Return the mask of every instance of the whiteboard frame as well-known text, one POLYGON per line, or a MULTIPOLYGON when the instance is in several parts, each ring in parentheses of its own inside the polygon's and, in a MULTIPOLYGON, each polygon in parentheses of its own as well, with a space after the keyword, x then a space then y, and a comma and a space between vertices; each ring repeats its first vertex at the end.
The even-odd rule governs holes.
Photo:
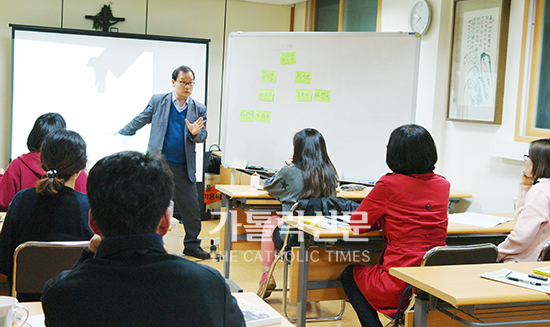
MULTIPOLYGON (((414 123, 416 114, 416 105, 420 43, 419 34, 404 32, 378 33, 370 32, 234 32, 229 35, 224 84, 221 145, 224 152, 222 162, 224 167, 231 167, 234 159, 248 160, 248 165, 261 166, 268 170, 278 170, 285 160, 292 156, 292 134, 306 127, 318 128, 325 137, 329 154, 343 179, 355 181, 371 181, 376 180, 389 170, 385 163, 385 146, 391 130, 403 124, 414 123), (250 128, 250 126, 236 127, 235 116, 242 107, 235 99, 236 94, 249 87, 242 76, 248 74, 246 68, 254 65, 254 61, 262 62, 269 54, 264 42, 259 47, 265 46, 255 53, 245 51, 235 43, 248 39, 251 44, 261 39, 270 44, 274 49, 279 46, 276 51, 308 51, 300 47, 300 43, 314 42, 321 43, 329 39, 343 39, 350 38, 378 44, 385 38, 401 38, 411 40, 410 51, 402 54, 402 59, 413 63, 407 73, 411 85, 407 87, 407 111, 397 119, 391 119, 396 122, 391 127, 384 129, 368 142, 376 142, 372 158, 368 154, 353 158, 365 148, 365 143, 355 137, 355 141, 342 142, 346 137, 334 137, 327 128, 319 128, 323 123, 303 121, 299 129, 290 118, 281 128, 281 133, 265 137, 258 130, 269 131, 276 119, 271 115, 271 124, 266 124, 260 128, 250 128), (252 149, 248 149, 249 153, 279 153, 276 158, 260 161, 237 152, 250 146, 239 133, 246 133, 248 128, 252 139, 259 138, 265 142, 254 145, 252 149), (277 38, 288 41, 280 47, 277 38), (246 61, 246 65, 239 66, 239 60, 246 61), (351 155, 342 155, 341 147, 345 148, 344 152, 351 155), (235 147, 242 148, 236 152, 235 147)), ((336 69, 353 67, 362 72, 363 67, 357 63, 326 61, 330 64, 338 66, 336 69)), ((257 89, 251 88, 246 95, 253 102, 257 100, 256 90, 262 87, 260 82, 255 81, 257 89)), ((245 109, 263 108, 266 104, 257 101, 257 104, 245 103, 245 109)), ((378 126, 357 125, 352 121, 359 128, 364 128, 366 133, 378 126)), ((328 55, 342 55, 330 47, 327 51, 328 55)), ((334 74, 330 76, 323 76, 322 79, 337 79, 341 77, 334 74)), ((267 64, 261 63, 266 68, 277 66, 272 61, 267 64)), ((342 133, 345 134, 349 122, 344 122, 342 133)), ((321 106, 324 104, 312 101, 310 106, 321 106)), ((295 70, 300 72, 302 65, 296 64, 295 70)), ((353 46, 349 46, 345 51, 352 52, 353 46)), ((309 86, 304 84, 305 88, 310 87, 315 90, 313 83, 309 86)), ((347 70, 340 75, 353 74, 347 70)), ((362 44, 359 49, 364 50, 367 45, 362 44)), ((279 70, 277 69, 277 84, 279 81, 279 70)), ((319 69, 312 74, 319 76, 319 69)), ((326 119, 333 120, 330 116, 319 120, 326 119)), ((317 52, 320 57, 324 54, 317 52)), ((379 72, 386 72, 381 68, 379 72)), ((337 94, 333 92, 335 99, 337 94)))

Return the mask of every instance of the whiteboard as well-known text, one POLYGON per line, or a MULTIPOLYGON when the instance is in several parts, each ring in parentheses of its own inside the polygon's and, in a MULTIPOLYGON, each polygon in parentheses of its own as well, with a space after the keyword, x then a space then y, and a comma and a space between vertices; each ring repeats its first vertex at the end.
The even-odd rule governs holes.
POLYGON ((229 36, 223 99, 222 146, 223 155, 222 164, 226 167, 231 167, 234 159, 248 160, 248 165, 261 166, 269 170, 277 170, 293 153, 292 138, 295 133, 306 127, 315 128, 324 135, 330 157, 340 174, 341 179, 359 181, 374 181, 390 170, 385 163, 386 144, 392 130, 401 125, 414 122, 416 102, 420 38, 415 33, 335 32, 233 32, 229 36))

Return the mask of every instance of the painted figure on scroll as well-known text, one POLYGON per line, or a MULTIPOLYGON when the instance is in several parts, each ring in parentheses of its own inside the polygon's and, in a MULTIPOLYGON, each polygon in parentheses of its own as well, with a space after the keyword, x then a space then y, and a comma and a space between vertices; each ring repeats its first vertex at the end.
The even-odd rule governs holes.
POLYGON ((351 265, 344 270, 341 277, 343 287, 363 326, 382 326, 378 316, 378 312, 391 316, 396 314, 399 301, 408 284, 388 274, 390 267, 419 266, 426 251, 434 247, 445 245, 448 219, 447 212, 450 183, 443 177, 434 173, 437 154, 435 142, 427 130, 420 125, 411 124, 398 127, 391 133, 387 147, 386 162, 392 172, 382 176, 351 218, 351 227, 355 233, 361 233, 373 229, 382 229, 387 244, 377 264, 371 266, 351 265))
MULTIPOLYGON (((328 197, 336 196, 337 180, 336 170, 328 155, 324 138, 320 132, 311 128, 306 128, 294 134, 293 143, 294 150, 292 158, 287 160, 280 170, 273 176, 263 182, 263 188, 282 203, 283 214, 288 214, 292 205, 300 199, 328 197)), ((264 283, 268 283, 264 298, 268 297, 276 286, 275 280, 272 276, 268 281, 267 274, 275 256, 275 248, 281 249, 288 227, 279 216, 273 216, 264 223, 262 234, 261 254, 263 274, 260 283, 260 290, 264 283)))
POLYGON ((512 261, 523 262, 533 262, 537 261, 542 248, 550 239, 550 138, 534 140, 530 145, 529 153, 524 156, 525 164, 525 168, 522 173, 522 180, 518 187, 516 210, 517 221, 514 229, 498 247, 499 252, 498 260, 508 262, 512 261))

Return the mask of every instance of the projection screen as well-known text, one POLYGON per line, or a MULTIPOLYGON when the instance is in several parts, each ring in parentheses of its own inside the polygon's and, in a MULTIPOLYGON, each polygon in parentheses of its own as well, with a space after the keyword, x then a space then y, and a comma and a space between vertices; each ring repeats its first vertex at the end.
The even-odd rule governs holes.
MULTIPOLYGON (((48 28, 17 25, 11 25, 13 32, 12 102, 10 160, 28 151, 26 144, 27 137, 37 117, 48 112, 58 112, 66 119, 68 129, 76 131, 82 135, 88 146, 89 167, 103 157, 118 151, 130 149, 145 152, 148 141, 150 128, 147 124, 136 135, 125 142, 113 135, 144 109, 152 94, 172 92, 171 75, 173 70, 180 65, 190 66, 195 71, 196 81, 192 97, 206 105, 208 50, 209 40, 199 39, 167 37, 48 28)), ((197 180, 202 182, 202 162, 203 146, 198 146, 197 154, 197 180)))

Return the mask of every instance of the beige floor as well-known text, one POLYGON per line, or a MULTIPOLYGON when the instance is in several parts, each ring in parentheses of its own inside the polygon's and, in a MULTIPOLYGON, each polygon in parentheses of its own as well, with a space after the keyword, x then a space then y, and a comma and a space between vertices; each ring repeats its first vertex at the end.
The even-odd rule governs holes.
MULTIPOLYGON (((256 292, 258 288, 262 269, 261 264, 259 251, 232 251, 232 258, 230 274, 230 278, 246 292, 256 292)), ((359 326, 359 322, 354 310, 349 303, 346 303, 345 311, 341 319, 336 321, 308 323, 307 327, 321 327, 334 326, 336 327, 359 326)), ((308 304, 308 316, 329 315, 334 315, 338 313, 340 309, 340 301, 313 302, 308 304)), ((218 227, 219 219, 203 222, 201 235, 203 248, 208 251, 210 247, 210 238, 219 238, 219 231, 210 233, 218 227)), ((282 309, 282 292, 273 292, 271 296, 265 300, 280 313, 284 316, 282 309)), ((223 268, 223 261, 216 261, 215 259, 205 260, 190 259, 212 267, 222 272, 223 268)), ((276 281, 280 283, 279 288, 282 284, 283 277, 283 264, 278 264, 274 274, 276 281)), ((180 224, 179 248, 177 253, 182 253, 183 230, 180 224)), ((296 317, 296 304, 290 304, 288 312, 291 317, 296 317)))

